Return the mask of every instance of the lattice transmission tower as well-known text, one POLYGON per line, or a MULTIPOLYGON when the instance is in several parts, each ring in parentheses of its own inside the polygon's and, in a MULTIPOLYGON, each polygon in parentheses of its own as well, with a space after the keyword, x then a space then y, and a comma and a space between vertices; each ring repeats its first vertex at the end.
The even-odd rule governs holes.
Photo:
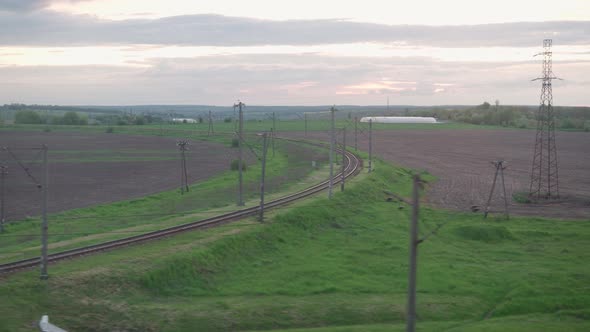
POLYGON ((544 51, 536 55, 543 55, 543 69, 542 76, 533 80, 542 80, 542 86, 540 100, 540 105, 537 112, 537 127, 529 193, 529 196, 536 199, 544 199, 559 198, 558 162, 555 138, 555 127, 552 90, 552 79, 559 79, 552 73, 552 39, 545 39, 543 42, 544 51))

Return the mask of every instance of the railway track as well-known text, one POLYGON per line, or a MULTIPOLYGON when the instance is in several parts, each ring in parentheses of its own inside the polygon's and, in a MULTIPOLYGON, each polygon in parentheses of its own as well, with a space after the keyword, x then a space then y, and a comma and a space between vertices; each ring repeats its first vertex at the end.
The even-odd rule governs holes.
MULTIPOLYGON (((53 263, 59 261, 140 243, 158 239, 193 230, 215 226, 258 214, 260 210, 260 206, 255 206, 201 220, 187 223, 163 229, 142 234, 83 247, 77 248, 55 253, 48 255, 48 263, 53 263)), ((265 203, 265 210, 284 205, 309 196, 315 194, 328 188, 329 184, 329 179, 301 191, 265 203)), ((40 265, 40 257, 26 259, 3 264, 0 264, 0 274, 5 274, 24 269, 35 267, 40 265)), ((346 162, 346 166, 344 170, 344 177, 348 178, 355 175, 359 172, 362 165, 361 161, 357 156, 350 152, 346 151, 345 156, 346 162)), ((333 182, 334 185, 341 182, 342 172, 337 173, 339 174, 334 175, 333 182)), ((284 140, 288 140, 298 142, 302 142, 297 140, 282 138, 284 140)), ((321 145, 313 143, 305 142, 306 144, 321 145)))

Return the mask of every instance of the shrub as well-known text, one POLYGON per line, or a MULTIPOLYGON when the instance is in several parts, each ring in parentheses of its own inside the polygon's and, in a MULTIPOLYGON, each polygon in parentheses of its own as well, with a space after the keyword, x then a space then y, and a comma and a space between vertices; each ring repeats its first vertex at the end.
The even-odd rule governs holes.
MULTIPOLYGON (((236 159, 231 162, 230 168, 232 171, 236 171, 239 170, 239 160, 236 159)), ((242 165, 242 169, 244 172, 247 168, 246 164, 243 160, 242 165)))
POLYGON ((15 117, 15 123, 20 124, 41 124, 42 120, 40 116, 37 112, 29 110, 24 110, 16 112, 15 117))
POLYGON ((239 147, 239 139, 237 138, 233 138, 231 143, 231 147, 236 148, 234 147, 239 147))
POLYGON ((114 131, 113 127, 107 127, 105 131, 105 133, 113 133, 114 131))

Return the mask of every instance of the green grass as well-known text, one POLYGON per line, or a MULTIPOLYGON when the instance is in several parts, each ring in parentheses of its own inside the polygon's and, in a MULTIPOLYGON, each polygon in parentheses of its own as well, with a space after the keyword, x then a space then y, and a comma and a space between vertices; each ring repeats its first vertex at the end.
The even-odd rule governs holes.
MULTIPOLYGON (((152 243, 50 266, 51 278, 45 283, 37 280, 37 271, 22 272, 0 282, 0 305, 3 309, 0 324, 6 331, 29 331, 31 322, 45 312, 58 325, 71 330, 212 331, 245 331, 264 330, 311 331, 403 331, 406 298, 409 208, 400 202, 388 202, 384 190, 406 197, 410 195, 411 171, 379 163, 374 173, 361 175, 330 201, 321 196, 277 212, 264 225, 248 220, 214 229, 182 235, 152 243)), ((502 218, 437 210, 425 207, 421 209, 420 226, 422 236, 444 223, 437 233, 419 246, 418 269, 418 331, 586 331, 590 329, 590 265, 590 223, 583 221, 560 221, 537 218, 502 218)))

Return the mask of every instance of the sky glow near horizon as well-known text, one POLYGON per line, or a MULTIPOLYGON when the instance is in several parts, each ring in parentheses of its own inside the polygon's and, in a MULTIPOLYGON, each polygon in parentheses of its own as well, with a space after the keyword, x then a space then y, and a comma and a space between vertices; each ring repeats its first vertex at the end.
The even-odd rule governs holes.
POLYGON ((6 35, 0 38, 0 104, 12 102, 73 105, 198 104, 227 105, 240 98, 252 105, 320 105, 341 104, 378 105, 387 103, 408 105, 473 104, 499 99, 502 104, 534 104, 538 102, 539 83, 529 81, 541 73, 541 59, 532 55, 541 52, 542 38, 554 38, 554 73, 566 80, 554 83, 555 104, 590 106, 590 95, 586 93, 590 85, 590 39, 587 32, 590 25, 590 1, 572 0, 556 3, 547 1, 497 1, 490 3, 457 0, 439 1, 418 0, 410 2, 368 0, 362 3, 327 1, 248 1, 69 0, 0 0, 0 28, 5 27, 6 35))

